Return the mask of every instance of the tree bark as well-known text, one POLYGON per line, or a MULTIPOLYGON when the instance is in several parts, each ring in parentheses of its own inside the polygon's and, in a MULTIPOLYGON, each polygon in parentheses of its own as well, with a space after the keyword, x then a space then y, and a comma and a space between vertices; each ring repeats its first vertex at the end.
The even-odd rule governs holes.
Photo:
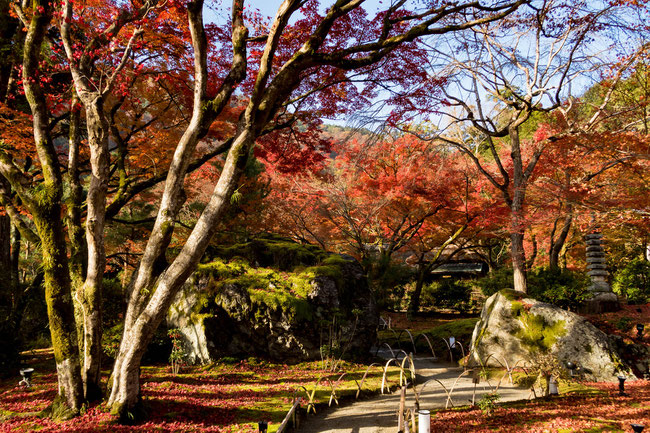
POLYGON ((254 135, 248 130, 244 130, 238 135, 226 160, 221 176, 208 205, 202 214, 180 253, 165 272, 161 276, 150 299, 137 319, 125 330, 113 371, 111 392, 108 402, 111 412, 123 419, 138 403, 140 394, 139 367, 142 356, 155 331, 166 315, 175 295, 197 265, 206 249, 215 229, 217 222, 225 210, 234 191, 247 160, 249 151, 254 142, 254 135))
POLYGON ((523 205, 525 200, 525 196, 527 184, 524 174, 522 157, 521 153, 519 131, 519 126, 515 121, 508 129, 511 142, 511 156, 513 163, 513 185, 512 200, 510 204, 511 216, 511 231, 510 235, 511 245, 511 257, 513 266, 514 290, 527 293, 526 264, 526 258, 524 246, 525 220, 523 205))
MULTIPOLYGON (((139 29, 135 30, 124 50, 122 59, 108 78, 100 80, 100 87, 93 86, 88 78, 92 76, 94 60, 85 51, 79 59, 75 58, 70 27, 73 14, 72 1, 65 1, 61 25, 61 35, 76 93, 85 109, 90 157, 91 174, 86 199, 86 232, 87 266, 84 283, 77 291, 77 296, 83 317, 83 352, 84 364, 83 369, 84 393, 87 400, 93 401, 101 398, 100 380, 102 324, 102 290, 106 261, 104 234, 106 215, 106 199, 110 174, 109 133, 109 123, 104 108, 104 99, 111 91, 118 73, 125 65, 131 52, 131 44, 140 33, 139 29)), ((122 14, 115 19, 107 36, 101 40, 96 38, 89 41, 86 50, 91 51, 99 46, 110 43, 130 19, 140 18, 146 14, 150 5, 148 4, 128 14, 122 14)), ((75 147, 78 143, 78 118, 72 118, 71 141, 75 147)), ((72 182, 78 179, 78 173, 71 173, 72 182)))
POLYGON ((82 210, 84 198, 84 194, 79 172, 79 164, 80 132, 81 116, 79 102, 75 92, 71 100, 70 121, 68 144, 68 161, 67 182, 69 186, 69 196, 66 204, 67 212, 66 224, 70 246, 70 256, 69 263, 75 311, 75 319, 77 327, 78 343, 81 352, 79 356, 84 357, 84 320, 83 307, 81 302, 82 290, 87 268, 87 252, 86 243, 82 220, 82 210))
POLYGON ((246 49, 245 42, 248 32, 243 23, 243 1, 233 0, 233 66, 216 97, 210 101, 204 100, 207 83, 207 42, 202 18, 203 0, 198 0, 188 5, 188 15, 194 50, 195 72, 194 106, 189 126, 179 141, 167 179, 157 219, 135 278, 135 283, 128 302, 124 333, 109 385, 111 390, 108 404, 112 413, 126 420, 139 402, 140 391, 139 376, 139 367, 142 356, 156 329, 165 316, 174 296, 194 269, 212 236, 216 223, 228 204, 246 162, 255 138, 253 131, 258 125, 253 122, 250 113, 239 121, 237 132, 211 199, 188 238, 184 247, 166 271, 154 282, 156 262, 164 252, 173 228, 174 220, 183 199, 182 189, 185 173, 196 145, 216 116, 226 105, 237 83, 245 78, 246 62, 246 49))
POLYGON ((551 244, 549 250, 549 265, 550 269, 559 269, 559 260, 560 254, 565 244, 572 225, 572 215, 570 207, 568 213, 564 219, 563 225, 559 235, 557 239, 553 239, 553 235, 551 238, 551 244))
POLYGON ((526 271, 530 271, 534 265, 538 252, 538 247, 537 240, 535 234, 531 234, 531 241, 533 249, 526 263, 526 271))
POLYGON ((420 307, 420 300, 422 291, 424 284, 424 279, 427 272, 427 267, 425 263, 420 263, 418 267, 418 276, 415 287, 410 300, 408 308, 408 313, 412 316, 416 315, 419 311, 420 307))
POLYGON ((77 414, 83 402, 83 386, 79 365, 79 356, 73 309, 66 240, 63 229, 61 202, 63 196, 62 181, 56 151, 51 139, 48 121, 48 109, 44 93, 37 80, 42 43, 51 19, 51 4, 46 0, 32 0, 33 14, 25 41, 23 56, 23 85, 33 117, 34 138, 44 180, 39 191, 33 192, 24 189, 14 173, 2 173, 10 182, 32 214, 41 242, 46 302, 59 386, 59 394, 53 405, 55 417, 66 417, 77 414))
POLYGON ((86 273, 86 278, 81 291, 81 300, 84 322, 84 360, 83 373, 85 397, 89 401, 99 400, 101 396, 101 389, 100 385, 101 377, 101 353, 102 323, 101 312, 103 279, 106 263, 106 257, 104 241, 105 215, 110 161, 108 147, 108 124, 103 108, 103 100, 102 96, 97 96, 89 104, 85 104, 91 167, 91 177, 87 195, 86 238, 88 257, 88 267, 86 273))

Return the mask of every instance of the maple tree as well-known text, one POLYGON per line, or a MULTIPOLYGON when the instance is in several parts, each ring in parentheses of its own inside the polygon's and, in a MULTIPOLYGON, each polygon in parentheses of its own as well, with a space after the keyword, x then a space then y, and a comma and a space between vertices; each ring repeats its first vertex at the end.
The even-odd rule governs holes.
MULTIPOLYGON (((595 69, 603 70, 612 64, 611 59, 601 60, 589 43, 590 38, 624 34, 629 28, 617 28, 615 17, 627 13, 629 7, 642 14, 646 4, 621 2, 606 3, 593 8, 586 5, 549 1, 522 10, 501 21, 487 24, 453 35, 448 44, 456 48, 448 51, 432 49, 432 57, 446 66, 445 73, 453 72, 446 82, 444 98, 432 98, 429 109, 434 111, 436 102, 450 107, 443 114, 448 120, 448 126, 430 132, 426 137, 461 149, 476 165, 480 172, 500 193, 504 202, 510 209, 509 235, 515 289, 526 293, 526 254, 524 240, 528 224, 526 214, 526 194, 540 159, 547 147, 560 137, 540 130, 536 134, 524 135, 526 123, 534 122, 536 114, 557 111, 567 114, 572 105, 565 106, 566 93, 576 79, 593 74, 595 69)), ((608 99, 596 107, 592 117, 580 130, 588 130, 607 106, 608 99)), ((560 136, 573 134, 575 130, 563 129, 560 136)), ((619 72, 627 68, 627 61, 619 63, 619 72)), ((643 31, 642 26, 631 26, 636 31, 643 31)))
POLYGON ((643 95, 638 95, 641 105, 631 100, 631 93, 642 91, 645 74, 644 58, 647 54, 642 50, 621 64, 612 66, 613 75, 592 87, 580 98, 573 99, 561 109, 544 119, 535 133, 553 141, 541 159, 531 191, 532 224, 552 226, 548 243, 548 263, 551 268, 558 268, 559 254, 563 250, 572 227, 584 231, 593 229, 594 224, 606 229, 610 225, 630 224, 640 228, 647 225, 647 203, 645 199, 648 184, 645 174, 648 166, 647 149, 647 132, 644 125, 643 95))
MULTIPOLYGON (((233 219, 232 206, 260 185, 241 177, 251 168, 252 154, 266 162, 268 171, 281 187, 275 198, 281 218, 291 218, 296 236, 326 244, 333 230, 337 242, 350 240, 360 257, 368 253, 367 245, 375 243, 385 261, 409 243, 444 243, 445 236, 417 237, 426 230, 434 234, 433 215, 452 221, 448 237, 476 218, 467 208, 469 194, 448 195, 449 190, 466 190, 468 176, 458 176, 458 165, 437 157, 423 143, 405 138, 384 141, 369 153, 357 143, 338 151, 331 174, 323 169, 331 145, 318 136, 319 117, 347 113, 373 100, 385 86, 410 90, 412 99, 392 98, 409 110, 424 100, 448 81, 447 77, 430 78, 418 65, 428 52, 417 40, 477 28, 473 34, 490 39, 487 23, 503 19, 526 2, 514 1, 495 4, 434 2, 410 8, 405 0, 386 7, 373 17, 362 9, 363 0, 338 0, 324 12, 317 1, 285 0, 270 22, 233 0, 228 25, 204 25, 202 0, 161 5, 155 2, 113 3, 33 0, 32 8, 14 4, 12 18, 27 30, 14 30, 22 48, 22 90, 31 116, 29 140, 6 136, 0 154, 0 173, 8 185, 0 193, 2 204, 17 231, 40 240, 51 330, 60 384, 59 402, 76 412, 84 400, 98 397, 102 284, 109 255, 123 252, 107 243, 106 230, 120 224, 132 227, 137 220, 139 241, 129 243, 136 270, 128 284, 124 333, 109 385, 109 405, 114 413, 127 418, 140 399, 139 367, 142 355, 178 290, 192 272, 215 232, 233 219), (189 199, 200 204, 182 229, 178 229, 189 199), (313 202, 317 196, 337 205, 327 209, 313 202), (147 201, 154 210, 137 209, 136 200, 147 201), (434 175, 454 181, 443 187, 434 175), (322 183, 335 179, 335 188, 325 188, 322 183), (295 207, 283 205, 299 196, 295 207), (378 157, 386 164, 374 165, 378 157)), ((538 91, 531 88, 522 101, 499 88, 493 95, 505 109, 492 124, 487 120, 462 119, 474 125, 460 131, 483 137, 471 150, 464 141, 448 141, 469 154, 485 145, 494 161, 478 160, 477 167, 501 193, 518 219, 524 203, 525 184, 508 181, 520 170, 523 159, 540 159, 536 152, 551 141, 547 136, 532 137, 532 150, 522 150, 510 167, 499 159, 517 139, 519 126, 537 109, 538 91), (489 128, 509 119, 508 127, 489 128)), ((520 246, 522 221, 516 220, 512 235, 520 246)), ((594 21, 572 23, 580 36, 594 21)), ((254 214, 258 203, 242 203, 241 210, 254 214)), ((505 32, 517 27, 512 19, 496 29, 505 32)), ((471 107, 447 95, 449 101, 471 111, 471 107)))
MULTIPOLYGON (((457 150, 441 151, 428 142, 409 135, 395 137, 385 136, 375 140, 342 140, 332 145, 332 159, 325 164, 311 166, 313 171, 292 176, 274 176, 272 171, 268 172, 271 177, 266 211, 269 230, 289 235, 302 242, 316 242, 326 249, 348 253, 359 259, 376 286, 383 286, 382 277, 396 253, 414 254, 418 257, 417 264, 418 283, 410 301, 414 311, 419 310, 419 296, 425 276, 434 268, 454 256, 444 249, 454 244, 461 246, 460 236, 467 240, 476 227, 468 230, 477 217, 485 213, 492 203, 480 198, 482 192, 474 183, 475 175, 457 150)), ((482 225, 487 228, 489 218, 484 218, 482 225)), ((376 287, 377 294, 387 289, 376 287)))

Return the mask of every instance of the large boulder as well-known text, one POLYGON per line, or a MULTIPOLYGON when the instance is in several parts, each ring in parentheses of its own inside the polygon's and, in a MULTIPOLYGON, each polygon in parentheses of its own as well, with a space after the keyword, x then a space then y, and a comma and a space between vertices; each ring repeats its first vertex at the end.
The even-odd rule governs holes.
POLYGON ((480 319, 473 332, 470 363, 475 365, 482 364, 493 366, 499 366, 507 361, 507 365, 531 366, 543 355, 551 356, 563 365, 567 362, 573 362, 579 367, 582 377, 587 380, 616 382, 618 374, 633 375, 611 339, 581 316, 528 297, 523 293, 510 290, 502 290, 487 299, 482 311, 480 319))
POLYGON ((354 258, 329 253, 312 246, 305 246, 283 239, 271 238, 256 240, 225 248, 215 248, 209 251, 211 258, 206 260, 184 286, 170 309, 167 322, 169 327, 178 328, 184 336, 186 350, 191 361, 205 363, 224 356, 256 356, 289 362, 320 358, 321 347, 332 343, 349 356, 366 356, 375 338, 378 321, 378 311, 362 268, 354 258))

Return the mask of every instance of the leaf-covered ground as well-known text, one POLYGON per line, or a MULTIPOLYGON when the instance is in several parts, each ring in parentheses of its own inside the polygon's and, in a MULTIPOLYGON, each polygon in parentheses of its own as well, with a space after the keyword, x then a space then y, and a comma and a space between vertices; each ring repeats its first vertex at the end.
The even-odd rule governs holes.
POLYGON ((647 426, 646 430, 650 429, 650 381, 639 380, 625 384, 628 396, 618 396, 618 384, 592 383, 587 385, 595 390, 585 393, 564 395, 548 399, 510 403, 497 407, 491 416, 486 416, 478 409, 467 408, 456 410, 440 411, 432 415, 431 432, 485 433, 490 432, 568 433, 573 432, 632 432, 631 423, 638 423, 647 426))
MULTIPOLYGON (((143 392, 148 412, 147 422, 133 426, 117 426, 102 405, 91 407, 83 416, 61 423, 38 417, 38 412, 47 407, 56 394, 56 380, 51 352, 39 351, 26 359, 28 364, 35 367, 34 386, 29 392, 17 386, 19 376, 0 381, 0 432, 30 431, 53 432, 256 432, 259 419, 271 421, 269 432, 275 432, 290 406, 297 389, 304 398, 303 385, 311 392, 318 377, 325 376, 335 382, 341 374, 330 374, 320 369, 317 362, 290 366, 265 363, 254 359, 228 364, 187 368, 175 377, 168 366, 142 367, 143 392)), ((650 427, 650 381, 639 380, 625 383, 629 396, 619 397, 616 384, 585 384, 596 391, 564 395, 557 398, 500 405, 489 418, 478 409, 467 408, 437 412, 432 415, 431 432, 537 432, 591 432, 631 432, 630 423, 640 423, 650 427)), ((625 337, 627 341, 642 342, 636 338, 635 323, 646 324, 643 343, 650 341, 650 305, 639 306, 625 306, 620 312, 591 317, 602 329, 625 337)), ((345 364, 344 369, 349 372, 336 387, 338 395, 353 395, 357 389, 354 379, 360 381, 366 366, 345 364)), ((380 387, 381 369, 375 366, 363 387, 366 395, 380 387)), ((420 321, 418 329, 445 328, 452 325, 448 319, 429 318, 420 321)), ((331 389, 322 381, 314 400, 327 405, 331 389)), ((396 383, 398 372, 394 369, 391 382, 396 383)), ((409 321, 396 315, 395 320, 409 321)))
MULTIPOLYGON (((133 426, 117 426, 110 415, 102 405, 92 407, 80 417, 64 422, 57 422, 38 416, 38 412, 46 408, 56 395, 56 378, 51 357, 41 351, 29 361, 36 369, 33 379, 34 387, 29 391, 18 386, 18 378, 11 378, 0 382, 0 432, 28 431, 55 432, 250 432, 258 432, 257 421, 270 421, 269 432, 275 431, 291 406, 295 394, 305 398, 303 386, 311 392, 317 380, 323 378, 314 398, 318 404, 327 404, 332 389, 326 379, 336 382, 341 374, 320 370, 318 361, 291 366, 267 363, 253 359, 232 364, 217 364, 207 367, 187 367, 183 373, 173 376, 168 366, 142 367, 143 395, 146 403, 147 421, 133 426)), ((335 387, 339 397, 351 397, 358 391, 354 379, 360 382, 367 366, 346 363, 343 367, 348 372, 335 387)), ((381 367, 373 367, 363 385, 365 395, 380 389, 382 373, 381 367)), ((396 368, 388 375, 394 384, 399 374, 396 368)))
POLYGON ((642 335, 643 341, 646 345, 650 340, 650 304, 643 305, 621 305, 621 310, 615 312, 586 316, 588 320, 605 332, 609 334, 615 334, 624 338, 628 343, 633 341, 638 343, 636 324, 644 324, 644 330, 642 335))

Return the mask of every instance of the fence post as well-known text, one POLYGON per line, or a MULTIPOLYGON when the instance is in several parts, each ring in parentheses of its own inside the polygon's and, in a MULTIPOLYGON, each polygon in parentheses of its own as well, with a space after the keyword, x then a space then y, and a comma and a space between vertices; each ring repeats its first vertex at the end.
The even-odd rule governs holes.
POLYGON ((428 410, 419 410, 418 413, 418 433, 430 433, 430 411, 428 410))
POLYGON ((404 417, 405 406, 406 394, 406 386, 404 385, 401 387, 400 400, 398 416, 398 431, 400 432, 404 432, 404 426, 405 422, 404 417))

